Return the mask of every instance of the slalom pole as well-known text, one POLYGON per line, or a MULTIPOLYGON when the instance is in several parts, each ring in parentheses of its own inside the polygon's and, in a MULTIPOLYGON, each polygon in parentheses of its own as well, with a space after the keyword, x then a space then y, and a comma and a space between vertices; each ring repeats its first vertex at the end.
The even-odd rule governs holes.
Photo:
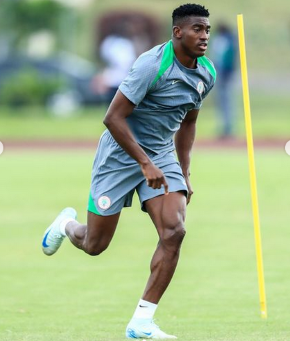
POLYGON ((254 153, 252 128, 251 117, 248 82, 246 55, 244 31, 243 16, 244 15, 240 14, 237 17, 238 31, 239 43, 242 83, 245 120, 249 166, 250 179, 252 203, 253 216, 254 224, 255 240, 257 264, 259 291, 261 314, 261 318, 267 318, 267 312, 265 288, 264 278, 263 263, 261 239, 259 215, 258 197, 257 192, 256 177, 254 153))

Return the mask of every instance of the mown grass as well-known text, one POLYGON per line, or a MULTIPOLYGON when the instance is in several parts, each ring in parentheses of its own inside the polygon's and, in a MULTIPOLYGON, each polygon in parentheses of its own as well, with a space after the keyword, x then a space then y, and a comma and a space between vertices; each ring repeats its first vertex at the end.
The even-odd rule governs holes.
MULTIPOLYGON (((85 221, 91 166, 95 150, 74 152, 23 152, 4 152, 0 158, 0 206, 1 218, 0 241, 0 264, 1 270, 0 293, 0 341, 97 341, 124 340, 124 329, 142 292, 149 273, 149 262, 157 242, 157 236, 147 215, 140 211, 137 198, 132 209, 124 209, 119 226, 110 248, 98 258, 89 257, 66 242, 54 257, 43 256, 41 249, 41 240, 44 229, 64 206, 71 205, 79 211, 79 221, 85 221)), ((290 214, 289 207, 289 158, 284 151, 256 151, 257 173, 266 285, 268 304, 268 320, 260 319, 253 228, 248 173, 247 156, 245 151, 223 151, 217 152, 194 150, 192 166, 192 182, 196 192, 187 212, 187 232, 177 272, 157 311, 156 318, 163 329, 178 336, 179 340, 190 341, 286 341, 290 339, 289 322, 290 318, 289 305, 290 294, 289 229, 290 214)))
MULTIPOLYGON (((27 108, 15 110, 4 108, 0 108, 0 141, 5 142, 5 140, 93 140, 97 140, 105 128, 102 122, 106 111, 106 106, 83 109, 84 110, 74 113, 71 117, 63 118, 55 117, 42 108, 27 108)), ((288 95, 280 94, 259 93, 254 90, 251 94, 251 106, 254 138, 290 138, 289 115, 290 100, 288 95)), ((210 94, 204 103, 201 109, 198 121, 197 134, 197 139, 212 138, 216 138, 219 133, 219 117, 215 109, 214 102, 214 94, 210 94)), ((245 132, 243 106, 241 94, 241 89, 236 89, 235 102, 235 135, 240 138, 245 138, 245 132)))

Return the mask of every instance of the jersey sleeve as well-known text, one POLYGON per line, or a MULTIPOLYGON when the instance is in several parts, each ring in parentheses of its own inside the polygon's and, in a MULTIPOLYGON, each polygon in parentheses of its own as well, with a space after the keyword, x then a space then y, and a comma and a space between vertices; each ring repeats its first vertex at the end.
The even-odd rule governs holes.
POLYGON ((133 66, 128 75, 124 80, 119 87, 119 89, 133 104, 137 105, 141 102, 146 95, 150 89, 153 82, 158 72, 158 67, 157 56, 148 54, 142 54, 136 61, 133 66))
POLYGON ((212 89, 215 83, 215 79, 213 78, 211 78, 210 83, 208 85, 205 89, 205 90, 200 97, 200 99, 195 105, 193 109, 200 109, 202 105, 204 99, 205 99, 212 89))

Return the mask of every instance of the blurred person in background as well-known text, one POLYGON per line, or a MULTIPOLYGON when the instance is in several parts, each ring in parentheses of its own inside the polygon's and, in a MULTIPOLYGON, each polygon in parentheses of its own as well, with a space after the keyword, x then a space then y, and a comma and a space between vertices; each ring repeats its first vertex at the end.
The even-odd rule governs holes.
POLYGON ((216 107, 218 111, 218 121, 219 125, 218 129, 220 138, 225 139, 233 137, 234 131, 235 116, 233 99, 234 97, 233 82, 236 66, 236 55, 237 51, 236 42, 236 38, 229 25, 221 21, 217 26, 215 33, 211 39, 211 57, 215 65, 217 73, 217 79, 215 87, 214 95, 216 107))
POLYGON ((99 49, 99 55, 105 66, 104 70, 93 79, 93 87, 97 93, 106 95, 106 100, 109 104, 115 95, 119 86, 128 73, 137 57, 134 44, 131 38, 132 27, 128 24, 124 23, 123 25, 116 25, 115 33, 106 36, 101 43, 99 49))
POLYGON ((190 181, 190 155, 194 140, 197 118, 204 99, 214 86, 216 74, 213 64, 205 55, 210 35, 209 11, 202 6, 194 4, 187 4, 174 9, 172 16, 172 40, 157 46, 144 53, 137 59, 126 78, 122 82, 106 114, 104 123, 107 127, 100 140, 93 166, 91 188, 89 197, 87 223, 83 225, 76 220, 77 214, 73 208, 65 208, 46 230, 42 242, 43 252, 47 255, 53 255, 58 250, 67 235, 74 246, 93 256, 99 255, 107 249, 114 235, 122 209, 131 206, 134 192, 138 193, 142 211, 148 213, 156 229, 159 240, 150 265, 150 274, 144 292, 126 329, 126 337, 148 339, 175 339, 175 335, 168 335, 157 326, 153 318, 159 302, 171 281, 178 262, 181 245, 185 235, 185 225, 186 206, 190 201, 193 192, 190 181))
POLYGON ((105 14, 96 20, 95 32, 96 54, 104 65, 103 71, 95 77, 92 83, 92 88, 94 92, 101 95, 107 103, 111 102, 119 86, 129 71, 133 63, 139 55, 161 42, 160 37, 164 29, 162 24, 154 16, 141 12, 133 10, 115 10, 105 14))

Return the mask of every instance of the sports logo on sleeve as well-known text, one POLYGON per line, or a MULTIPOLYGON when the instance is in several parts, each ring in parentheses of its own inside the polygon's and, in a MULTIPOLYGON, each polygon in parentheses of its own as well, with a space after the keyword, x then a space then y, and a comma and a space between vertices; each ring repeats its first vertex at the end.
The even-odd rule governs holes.
POLYGON ((107 196, 101 196, 98 200, 98 205, 101 209, 106 210, 111 206, 111 201, 109 197, 107 196))
POLYGON ((202 94, 204 90, 204 84, 201 80, 197 85, 197 90, 199 94, 202 94))

